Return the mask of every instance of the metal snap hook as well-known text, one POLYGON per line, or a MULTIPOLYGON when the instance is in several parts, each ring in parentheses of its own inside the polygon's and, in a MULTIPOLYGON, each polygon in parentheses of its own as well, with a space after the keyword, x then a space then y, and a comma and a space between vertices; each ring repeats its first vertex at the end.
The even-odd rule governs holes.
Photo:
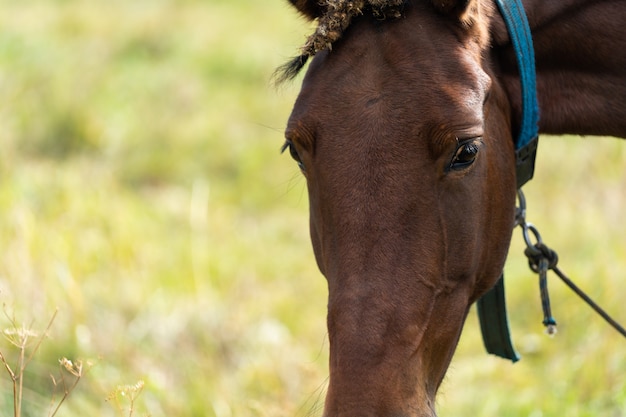
POLYGON ((536 256, 541 254, 540 246, 544 244, 543 243, 540 233, 534 225, 526 222, 526 200, 524 194, 521 189, 517 189, 517 198, 519 202, 519 206, 516 209, 515 225, 522 227, 523 237, 530 255, 536 256), (535 243, 533 243, 533 239, 531 237, 531 233, 534 237, 535 243))
POLYGON ((515 219, 515 223, 514 227, 517 226, 522 226, 526 224, 526 200, 524 195, 521 189, 517 189, 517 200, 519 201, 519 205, 516 208, 515 219))

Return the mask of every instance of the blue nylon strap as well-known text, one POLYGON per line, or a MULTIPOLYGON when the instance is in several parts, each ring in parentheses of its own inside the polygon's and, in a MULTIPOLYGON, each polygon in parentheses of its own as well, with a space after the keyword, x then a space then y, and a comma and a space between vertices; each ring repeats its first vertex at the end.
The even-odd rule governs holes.
POLYGON ((495 0, 504 19, 517 59, 521 82, 522 102, 522 121, 519 134, 515 141, 515 147, 517 151, 526 146, 534 139, 538 137, 538 129, 539 109, 537 97, 534 51, 530 27, 522 4, 521 0, 495 0))
MULTIPOLYGON (((539 112, 536 88, 536 81, 534 52, 530 27, 521 0, 495 0, 504 19, 516 56, 520 75, 522 100, 522 118, 519 135, 515 138, 517 189, 521 188, 533 176, 538 139, 538 124, 539 112)), ((510 334, 505 300, 504 281, 502 276, 496 285, 476 302, 484 343, 488 352, 515 362, 520 359, 513 346, 510 334)))
POLYGON ((493 354, 502 358, 511 360, 513 363, 517 362, 520 358, 514 347, 511 339, 507 316, 506 301, 504 283, 504 275, 502 275, 494 287, 481 297, 477 303, 477 309, 481 331, 483 338, 484 345, 488 353, 493 354))

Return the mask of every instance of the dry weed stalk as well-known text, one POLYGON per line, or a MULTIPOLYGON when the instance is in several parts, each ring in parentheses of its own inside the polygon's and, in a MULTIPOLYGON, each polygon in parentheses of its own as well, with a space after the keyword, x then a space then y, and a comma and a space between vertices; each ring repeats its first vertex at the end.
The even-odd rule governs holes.
POLYGON ((19 354, 17 364, 13 369, 5 357, 0 351, 0 359, 8 373, 11 379, 13 386, 14 417, 20 417, 21 413, 23 392, 23 381, 24 371, 41 345, 58 313, 58 309, 54 312, 44 332, 38 337, 37 333, 31 329, 24 326, 18 326, 14 318, 7 313, 5 304, 4 312, 6 317, 12 326, 2 332, 4 337, 13 345, 18 348, 19 354), (28 356, 26 356, 27 349, 32 341, 34 338, 34 344, 28 356))
MULTIPOLYGON (((12 326, 1 332, 8 342, 17 348, 19 353, 16 366, 12 366, 0 350, 0 360, 10 377, 13 387, 13 417, 21 417, 22 411, 24 372, 30 363, 46 337, 58 313, 58 308, 53 314, 45 330, 39 335, 29 327, 18 326, 14 317, 8 314, 5 304, 3 313, 12 326)), ((48 417, 54 417, 61 406, 76 386, 86 371, 92 366, 89 362, 86 369, 81 361, 73 362, 66 358, 59 359, 60 376, 58 380, 51 376, 54 387, 61 386, 63 390, 63 396, 55 408, 54 393, 51 402, 48 417), (68 384, 66 378, 67 372, 75 378, 72 383, 68 384)))
POLYGON ((92 362, 87 362, 87 367, 85 368, 82 361, 80 360, 73 362, 65 357, 59 360, 59 365, 60 369, 59 372, 60 378, 57 382, 53 375, 50 375, 56 392, 56 387, 61 386, 63 391, 63 395, 58 404, 54 407, 55 400, 54 396, 51 398, 50 409, 48 416, 51 417, 55 416, 61 406, 75 388, 86 371, 88 371, 92 366, 92 362), (71 384, 67 383, 65 376, 68 372, 70 374, 75 378, 71 384))

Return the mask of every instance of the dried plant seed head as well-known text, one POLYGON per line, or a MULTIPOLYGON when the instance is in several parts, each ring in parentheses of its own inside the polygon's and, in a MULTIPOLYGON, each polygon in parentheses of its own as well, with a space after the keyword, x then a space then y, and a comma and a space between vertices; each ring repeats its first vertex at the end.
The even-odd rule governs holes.
POLYGON ((83 364, 81 360, 78 360, 74 362, 64 357, 59 360, 60 365, 69 373, 77 377, 81 377, 83 374, 83 364))
POLYGON ((31 329, 24 327, 19 328, 13 327, 14 328, 9 328, 2 331, 3 336, 13 345, 19 348, 24 348, 28 346, 31 339, 35 339, 39 337, 39 333, 38 333, 31 329))

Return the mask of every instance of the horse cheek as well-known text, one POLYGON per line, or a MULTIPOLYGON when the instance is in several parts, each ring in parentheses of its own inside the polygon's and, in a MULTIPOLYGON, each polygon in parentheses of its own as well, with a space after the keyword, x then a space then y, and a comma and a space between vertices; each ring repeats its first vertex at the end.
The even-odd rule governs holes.
POLYGON ((318 267, 321 273, 326 276, 326 265, 324 253, 324 247, 322 239, 324 235, 323 218, 320 212, 320 206, 317 195, 311 188, 311 184, 310 181, 308 185, 309 197, 309 227, 310 237, 315 258, 318 267))

